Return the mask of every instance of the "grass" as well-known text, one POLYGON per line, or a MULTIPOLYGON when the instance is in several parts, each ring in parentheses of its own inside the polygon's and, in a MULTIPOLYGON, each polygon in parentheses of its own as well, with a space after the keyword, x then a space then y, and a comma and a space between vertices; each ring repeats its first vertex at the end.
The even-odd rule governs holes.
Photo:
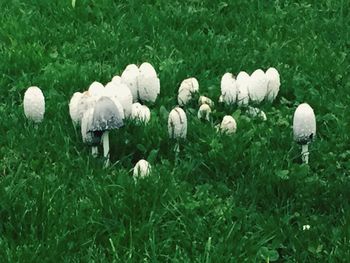
POLYGON ((77 0, 73 9, 70 1, 42 1, 0 0, 0 115, 0 262, 152 262, 348 262, 350 258, 350 204, 349 119, 350 81, 349 77, 350 19, 348 1, 238 1, 234 3, 213 1, 142 1, 97 1, 77 0), (106 83, 116 74, 120 74, 127 64, 146 61, 154 65, 161 81, 161 95, 151 109, 153 118, 147 127, 129 125, 111 135, 111 156, 116 165, 103 170, 103 160, 93 158, 70 121, 68 110, 69 99, 75 91, 83 91, 95 80, 106 83), (196 119, 196 108, 186 108, 189 121, 188 139, 182 146, 179 163, 174 163, 173 143, 167 137, 167 114, 176 104, 177 89, 184 78, 195 76, 199 81, 201 94, 218 101, 220 77, 226 72, 253 71, 258 68, 277 67, 281 76, 281 90, 274 104, 261 106, 268 118, 266 122, 248 119, 239 109, 217 106, 213 115, 216 124, 226 114, 233 114, 239 124, 236 136, 219 135, 211 125, 196 119), (292 141, 292 117, 297 104, 308 101, 317 115, 317 140, 311 145, 310 166, 300 164, 300 147, 292 141), (36 129, 25 119, 22 102, 24 91, 31 85, 41 86, 46 98, 45 121, 36 129), (141 157, 151 162, 153 169, 152 176, 134 185, 130 170, 141 157), (310 231, 301 230, 308 223, 310 231))

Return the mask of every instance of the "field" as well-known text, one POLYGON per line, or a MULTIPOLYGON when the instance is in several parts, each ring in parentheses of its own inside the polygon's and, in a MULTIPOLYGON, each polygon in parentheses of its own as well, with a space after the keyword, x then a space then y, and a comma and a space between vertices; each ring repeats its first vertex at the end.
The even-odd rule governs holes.
POLYGON ((350 25, 349 2, 345 0, 303 1, 226 1, 148 1, 76 0, 74 9, 70 0, 0 1, 0 262, 306 262, 350 262, 350 157, 349 122, 350 80, 349 75, 350 25), (125 127, 111 133, 111 167, 103 170, 103 159, 91 157, 90 148, 83 144, 79 129, 75 129, 69 116, 68 104, 73 92, 86 90, 94 80, 105 84, 115 75, 119 75, 128 64, 145 62, 149 62, 156 68, 161 84, 161 93, 155 104, 151 106, 152 117, 148 126, 137 126, 127 123, 125 127), (261 105, 267 116, 266 122, 248 118, 241 109, 219 105, 220 79, 225 72, 239 73, 242 69, 250 73, 259 68, 265 70, 271 66, 276 67, 281 75, 281 90, 274 103, 261 105), (177 104, 177 90, 182 80, 188 77, 197 77, 201 93, 215 100, 216 104, 213 114, 213 124, 197 120, 197 102, 185 108, 189 122, 187 141, 182 143, 179 157, 175 161, 174 142, 168 138, 167 127, 168 112, 177 104), (300 158, 301 147, 292 140, 292 118, 296 107, 303 102, 309 103, 315 111, 317 122, 317 138, 310 146, 310 165, 302 164, 300 158), (46 101, 45 119, 37 128, 25 118, 23 111, 23 96, 26 89, 33 84, 42 88, 46 101), (232 136, 218 134, 214 127, 227 114, 232 114, 237 121, 237 133, 232 136), (152 176, 134 183, 131 170, 142 157, 152 164, 152 176))

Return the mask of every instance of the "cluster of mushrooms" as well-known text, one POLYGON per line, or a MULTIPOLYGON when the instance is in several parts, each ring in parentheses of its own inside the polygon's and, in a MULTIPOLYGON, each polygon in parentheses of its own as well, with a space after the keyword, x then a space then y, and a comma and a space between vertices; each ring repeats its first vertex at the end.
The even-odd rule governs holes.
MULTIPOLYGON (((75 127, 80 126, 83 142, 90 146, 94 157, 98 156, 98 146, 103 144, 103 155, 105 159, 105 166, 109 166, 109 131, 121 128, 124 124, 125 119, 131 119, 138 123, 147 124, 150 120, 151 112, 147 105, 155 102, 160 92, 160 81, 155 70, 151 64, 146 62, 138 66, 134 64, 128 65, 120 76, 115 76, 105 86, 98 82, 93 82, 86 91, 74 93, 69 104, 69 113, 75 127)), ((221 79, 221 94, 218 102, 227 105, 236 105, 244 109, 248 116, 266 120, 266 114, 256 106, 264 101, 271 102, 276 98, 280 87, 280 77, 278 71, 274 68, 270 68, 265 72, 259 68, 250 75, 242 70, 236 77, 231 73, 225 73, 221 79)), ((182 81, 178 90, 178 106, 172 109, 168 118, 168 129, 169 137, 178 141, 174 150, 179 151, 179 141, 186 138, 187 132, 187 117, 183 108, 199 94, 199 84, 196 78, 192 77, 182 81)), ((293 130, 294 140, 302 146, 302 159, 304 163, 308 163, 309 156, 308 145, 315 137, 316 131, 316 123, 314 111, 306 102, 298 106, 294 114, 293 123, 293 130)), ((25 116, 37 124, 43 120, 45 111, 45 99, 41 90, 33 85, 26 90, 23 103, 25 116)), ((214 106, 213 100, 204 96, 199 96, 198 103, 199 103, 198 118, 208 122, 211 117, 211 111, 214 106)), ((237 129, 236 120, 230 115, 226 115, 217 127, 220 132, 233 135, 237 129)), ((134 178, 143 177, 150 174, 151 166, 148 162, 142 159, 134 166, 134 178)))

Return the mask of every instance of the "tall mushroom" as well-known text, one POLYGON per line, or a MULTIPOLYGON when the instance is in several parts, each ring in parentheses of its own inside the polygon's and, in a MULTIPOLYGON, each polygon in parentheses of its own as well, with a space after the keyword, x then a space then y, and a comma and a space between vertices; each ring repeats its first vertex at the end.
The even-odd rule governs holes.
POLYGON ((81 118, 79 115, 79 103, 83 95, 83 94, 79 92, 75 92, 72 97, 69 103, 69 110, 70 116, 72 120, 74 126, 77 126, 75 125, 80 124, 81 118))
POLYGON ((237 76, 236 80, 237 84, 237 105, 240 106, 247 106, 249 102, 249 84, 250 78, 249 74, 244 71, 241 71, 237 76))
POLYGON ((303 162, 308 164, 309 157, 308 144, 315 138, 316 132, 316 121, 314 112, 310 105, 306 103, 301 103, 297 108, 294 114, 293 123, 293 133, 294 139, 297 143, 302 145, 302 151, 301 153, 303 162))
POLYGON ((35 86, 32 86, 27 89, 24 95, 24 99, 23 103, 25 116, 29 119, 33 121, 35 123, 39 123, 43 120, 45 111, 45 99, 41 89, 35 86))
POLYGON ((160 92, 160 81, 155 70, 151 64, 146 62, 140 65, 137 85, 138 83, 138 98, 143 102, 149 102, 153 103, 155 102, 157 97, 160 92))
POLYGON ((175 153, 175 160, 176 162, 178 158, 178 154, 180 151, 180 141, 181 139, 185 139, 187 135, 187 119, 186 114, 183 109, 177 106, 169 113, 168 122, 168 129, 169 137, 176 140, 176 144, 174 149, 175 153))
POLYGON ((221 100, 227 105, 232 105, 236 103, 237 97, 237 85, 235 77, 230 73, 226 73, 222 76, 221 81, 221 100))
POLYGON ((116 105, 110 98, 106 97, 101 97, 96 103, 94 107, 92 122, 89 132, 93 132, 99 134, 101 134, 103 146, 104 156, 106 159, 106 166, 110 165, 109 164, 109 131, 113 129, 118 129, 124 125, 121 112, 116 105))
POLYGON ((271 67, 265 72, 265 74, 268 80, 267 90, 266 99, 267 101, 271 102, 276 98, 279 91, 280 85, 280 76, 278 72, 275 68, 271 67))
POLYGON ((258 69, 253 72, 250 78, 248 89, 249 91, 250 100, 254 103, 261 103, 264 99, 266 95, 268 82, 267 78, 264 72, 260 69, 258 69))

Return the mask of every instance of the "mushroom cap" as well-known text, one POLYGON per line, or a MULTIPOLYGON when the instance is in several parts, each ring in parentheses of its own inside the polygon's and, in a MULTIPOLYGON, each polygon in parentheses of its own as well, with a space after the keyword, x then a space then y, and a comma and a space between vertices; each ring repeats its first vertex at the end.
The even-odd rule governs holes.
POLYGON ((180 138, 186 138, 187 132, 187 119, 186 114, 183 110, 183 109, 179 107, 175 107, 169 114, 168 121, 168 129, 169 137, 173 139, 180 138))
POLYGON ((23 103, 25 116, 36 123, 38 123, 42 121, 44 117, 45 109, 45 99, 41 89, 35 86, 32 86, 27 89, 24 95, 24 99, 23 103))
POLYGON ((90 95, 93 96, 101 96, 103 92, 104 86, 99 82, 95 81, 90 85, 88 90, 90 95))
POLYGON ((184 106, 185 105, 192 99, 192 95, 197 92, 199 91, 199 84, 196 78, 192 77, 193 78, 188 78, 182 81, 179 88, 178 93, 178 102, 180 106, 184 106))
POLYGON ((85 111, 81 120, 81 131, 83 142, 91 146, 99 145, 101 141, 101 136, 97 133, 90 131, 91 127, 92 129, 93 116, 94 112, 94 108, 89 108, 89 109, 85 111))
POLYGON ((246 72, 242 71, 238 74, 237 78, 236 83, 237 81, 237 102, 238 106, 247 106, 249 102, 249 85, 250 77, 246 72))
POLYGON ((132 109, 131 118, 138 121, 145 123, 145 124, 149 122, 150 120, 151 114, 149 109, 146 105, 142 105, 139 103, 136 103, 132 104, 132 109))
POLYGON ((235 78, 232 73, 226 73, 222 76, 221 81, 221 92, 222 98, 224 103, 228 105, 232 105, 236 103, 237 95, 237 86, 235 78))
POLYGON ((157 97, 160 92, 160 82, 159 78, 155 77, 148 77, 144 74, 140 74, 138 80, 138 96, 141 101, 154 103, 156 101, 157 97))
POLYGON ((237 125, 235 120, 232 116, 228 115, 225 115, 220 125, 220 128, 221 132, 228 134, 233 134, 235 133, 237 129, 237 125))
POLYGON ((214 107, 215 104, 214 103, 211 99, 205 96, 200 96, 198 100, 198 102, 199 106, 203 104, 206 104, 210 106, 210 107, 214 107))
POLYGON ((267 86, 268 82, 267 78, 265 74, 261 69, 256 69, 253 73, 250 78, 248 89, 250 98, 250 100, 256 103, 259 103, 263 101, 266 95, 267 91, 267 86))
POLYGON ((314 112, 310 105, 306 103, 301 103, 297 108, 294 114, 293 121, 293 133, 294 139, 297 143, 302 144, 307 144, 311 142, 315 137, 316 133, 316 120, 314 112))
POLYGON ((138 79, 139 71, 138 67, 134 64, 131 64, 126 67, 121 76, 122 82, 123 82, 127 85, 130 90, 132 94, 133 100, 133 102, 136 102, 138 99, 138 92, 137 94, 138 86, 138 79))
POLYGON ((199 109, 197 115, 198 118, 201 119, 205 119, 209 121, 209 117, 211 113, 211 109, 209 105, 207 104, 202 104, 199 109))
POLYGON ((266 73, 265 74, 268 81, 266 99, 271 102, 276 98, 279 91, 280 85, 280 76, 278 72, 275 68, 271 67, 266 71, 266 73))
POLYGON ((81 120, 81 118, 79 115, 79 103, 83 95, 81 92, 75 92, 72 97, 69 104, 69 110, 70 116, 74 124, 79 124, 81 120))
POLYGON ((125 117, 129 117, 131 114, 131 110, 133 98, 130 90, 127 85, 123 83, 110 82, 105 86, 105 90, 104 95, 110 98, 115 98, 119 101, 123 108, 125 117))
POLYGON ((94 107, 93 117, 92 124, 89 130, 87 131, 104 131, 113 129, 117 129, 123 126, 124 125, 123 121, 122 114, 113 100, 107 97, 103 96, 96 103, 94 107))
POLYGON ((248 116, 254 118, 258 118, 264 121, 268 120, 267 119, 266 114, 261 110, 255 107, 252 107, 250 106, 248 107, 246 112, 248 116))
POLYGON ((151 171, 151 166, 146 160, 142 159, 136 163, 136 164, 133 170, 133 175, 134 179, 143 178, 149 176, 151 171))

